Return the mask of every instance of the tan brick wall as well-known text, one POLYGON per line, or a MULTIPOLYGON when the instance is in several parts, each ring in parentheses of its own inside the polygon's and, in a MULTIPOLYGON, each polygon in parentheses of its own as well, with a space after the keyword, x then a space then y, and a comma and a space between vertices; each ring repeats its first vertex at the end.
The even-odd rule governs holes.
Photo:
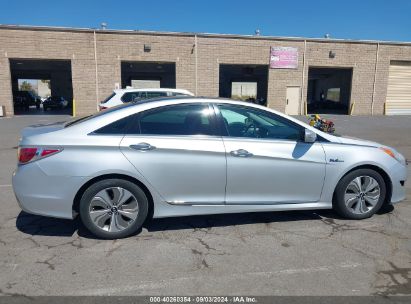
MULTIPOLYGON (((370 44, 346 43, 324 42, 319 43, 307 42, 306 59, 306 64, 307 68, 305 74, 308 78, 308 71, 309 67, 331 67, 352 68, 352 79, 351 96, 350 101, 355 104, 354 110, 353 114, 371 114, 371 105, 373 90, 374 73, 376 54, 376 45, 370 44), (335 52, 335 58, 329 58, 329 51, 335 52)), ((305 85, 305 92, 304 96, 306 96, 307 87, 305 85)))
POLYGON ((1 66, 0 73, 0 104, 6 106, 7 111, 7 115, 12 115, 13 111, 12 97, 10 81, 10 76, 9 59, 60 59, 71 60, 72 68, 73 94, 78 106, 78 113, 85 114, 96 110, 91 105, 90 100, 95 100, 94 52, 93 33, 58 31, 41 31, 0 29, 1 66))
MULTIPOLYGON (((8 116, 13 114, 10 78, 9 58, 49 59, 62 59, 71 60, 73 88, 73 94, 76 101, 78 115, 88 114, 96 111, 97 103, 111 93, 117 83, 121 84, 121 61, 172 62, 176 64, 176 87, 196 91, 196 66, 195 55, 197 50, 197 71, 198 95, 216 97, 219 93, 219 64, 249 64, 268 65, 270 46, 286 46, 297 47, 299 52, 299 62, 298 69, 292 70, 270 69, 268 76, 268 106, 284 112, 287 86, 298 86, 303 88, 303 98, 301 104, 306 101, 308 71, 310 67, 344 67, 353 69, 351 97, 351 102, 355 102, 354 115, 370 114, 373 97, 373 89, 377 44, 370 43, 317 40, 306 42, 305 67, 303 71, 304 41, 292 39, 270 39, 262 37, 231 37, 198 35, 196 51, 194 46, 195 40, 193 35, 177 35, 156 33, 122 32, 96 32, 98 83, 98 90, 96 94, 96 64, 93 31, 85 31, 14 29, 0 28, 0 105, 5 105, 8 116), (151 45, 151 52, 144 52, 144 44, 151 45), (330 49, 336 54, 334 59, 329 58, 330 49)), ((380 44, 374 100, 374 114, 382 114, 386 95, 389 65, 390 60, 404 60, 411 61, 411 46, 380 44)))
POLYGON ((186 37, 155 35, 113 34, 107 33, 101 33, 97 35, 97 48, 99 99, 104 99, 115 87, 115 83, 121 83, 121 61, 171 62, 176 64, 176 87, 188 89, 193 92, 195 91, 195 65, 194 56, 191 52, 194 42, 194 37, 186 37), (144 43, 151 46, 151 52, 144 52, 144 43))
POLYGON ((6 116, 13 115, 12 90, 10 71, 10 68, 8 59, 5 55, 5 51, 1 49, 1 55, 5 57, 0 59, 0 106, 4 106, 5 108, 5 112, 6 116))

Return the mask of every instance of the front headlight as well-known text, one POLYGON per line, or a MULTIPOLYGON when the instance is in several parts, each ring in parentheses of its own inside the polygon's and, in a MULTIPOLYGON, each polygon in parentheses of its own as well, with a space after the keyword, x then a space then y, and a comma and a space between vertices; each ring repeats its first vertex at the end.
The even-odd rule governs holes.
POLYGON ((407 162, 404 156, 395 150, 395 149, 387 147, 380 147, 380 151, 381 150, 390 156, 395 159, 403 165, 406 166, 407 164, 407 162))

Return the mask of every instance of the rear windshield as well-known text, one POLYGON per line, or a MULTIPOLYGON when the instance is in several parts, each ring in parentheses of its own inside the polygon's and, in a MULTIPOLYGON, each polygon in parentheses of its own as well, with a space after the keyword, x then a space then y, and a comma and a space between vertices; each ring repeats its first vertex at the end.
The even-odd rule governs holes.
POLYGON ((114 92, 105 99, 101 102, 102 104, 107 103, 110 99, 116 95, 116 93, 114 92))
POLYGON ((121 104, 102 111, 96 113, 92 115, 85 116, 73 119, 67 122, 64 127, 66 128, 77 124, 81 122, 87 121, 94 118, 113 112, 119 110, 123 108, 129 107, 135 105, 132 103, 128 104, 121 104))
MULTIPOLYGON (((71 120, 66 123, 64 127, 66 128, 77 124, 81 122, 84 122, 97 117, 125 108, 130 107, 137 105, 133 102, 129 102, 131 103, 123 103, 119 105, 110 108, 96 113, 92 115, 76 118, 71 120)), ((163 100, 168 98, 165 97, 161 97, 157 98, 147 99, 139 102, 139 105, 140 104, 152 102, 163 100)))

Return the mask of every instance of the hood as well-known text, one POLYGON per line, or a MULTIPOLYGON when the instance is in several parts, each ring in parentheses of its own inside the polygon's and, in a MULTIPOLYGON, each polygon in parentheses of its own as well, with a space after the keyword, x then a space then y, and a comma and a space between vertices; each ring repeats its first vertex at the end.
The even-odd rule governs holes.
POLYGON ((51 132, 63 129, 65 125, 66 121, 63 121, 59 122, 33 125, 25 128, 21 131, 21 136, 22 138, 30 136, 42 134, 51 132))
POLYGON ((384 145, 379 144, 379 143, 367 140, 365 140, 353 137, 345 136, 341 136, 343 137, 338 137, 338 138, 342 144, 356 145, 361 146, 382 147, 384 145))

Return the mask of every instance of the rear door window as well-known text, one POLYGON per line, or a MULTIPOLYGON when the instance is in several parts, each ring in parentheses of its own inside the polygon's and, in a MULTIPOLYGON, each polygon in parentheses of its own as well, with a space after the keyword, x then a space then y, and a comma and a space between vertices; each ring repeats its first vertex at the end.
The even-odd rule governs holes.
POLYGON ((194 105, 177 105, 162 107, 154 110, 150 110, 142 113, 140 117, 140 128, 141 134, 148 135, 213 135, 215 134, 213 126, 214 115, 207 104, 196 104, 194 105))

